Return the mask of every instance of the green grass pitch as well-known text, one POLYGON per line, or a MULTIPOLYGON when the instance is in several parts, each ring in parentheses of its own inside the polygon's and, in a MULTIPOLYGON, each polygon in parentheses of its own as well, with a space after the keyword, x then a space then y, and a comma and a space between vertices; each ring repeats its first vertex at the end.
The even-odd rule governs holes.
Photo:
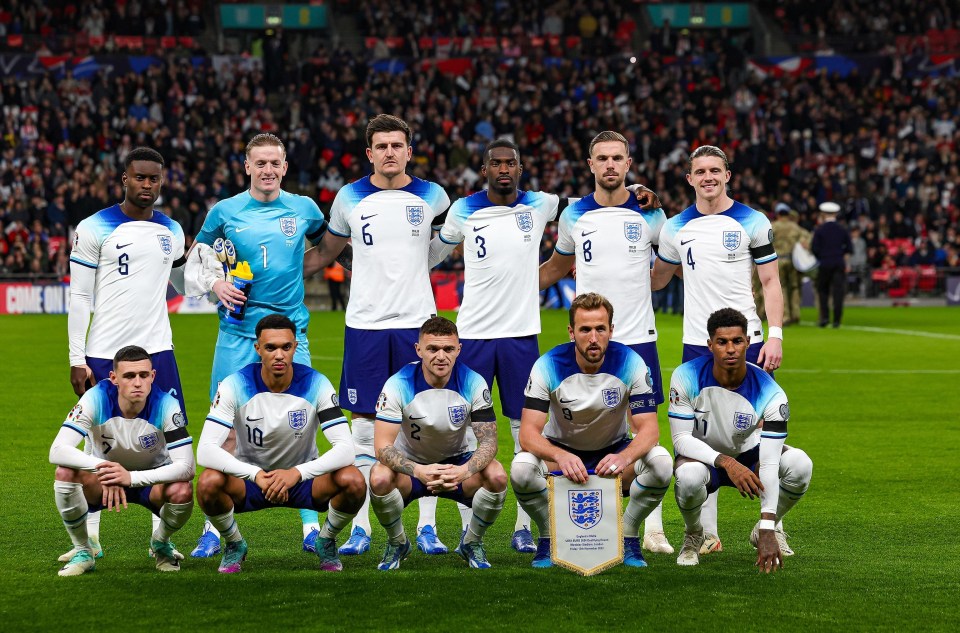
MULTIPOLYGON (((536 571, 507 545, 515 519, 513 495, 486 540, 493 570, 469 570, 457 556, 426 557, 415 552, 395 574, 374 569, 382 551, 383 531, 376 527, 371 554, 345 559, 343 574, 320 574, 315 557, 301 553, 298 513, 283 509, 240 516, 239 522, 252 550, 241 575, 223 578, 216 571, 218 560, 186 560, 179 574, 160 575, 146 554, 150 525, 147 511, 138 507, 104 517, 100 534, 107 553, 92 574, 79 578, 58 578, 56 556, 70 548, 51 495, 53 468, 47 461, 48 447, 75 399, 69 386, 65 316, 0 316, 0 338, 6 351, 2 364, 0 468, 0 631, 223 630, 264 632, 297 629, 334 631, 613 630, 956 630, 960 622, 960 486, 956 483, 960 457, 960 309, 852 308, 841 330, 811 328, 812 311, 805 312, 806 325, 786 329, 785 362, 777 377, 791 399, 790 443, 806 449, 815 463, 811 490, 785 522, 795 554, 775 576, 758 575, 748 537, 759 507, 724 488, 719 501, 723 553, 703 557, 698 568, 679 568, 673 556, 648 555, 649 569, 616 568, 596 577, 582 578, 560 569, 536 571)), ((212 316, 174 315, 173 329, 194 439, 200 436, 217 322, 212 316)), ((342 348, 343 313, 315 313, 310 328, 314 366, 338 384, 342 348)), ((680 356, 680 317, 657 315, 665 382, 680 356)), ((565 312, 544 312, 542 348, 566 341, 565 312)), ((440 501, 439 534, 452 548, 460 529, 454 503, 440 501)), ((675 547, 681 542, 682 524, 671 490, 665 500, 665 527, 675 547)), ((184 552, 191 550, 203 522, 199 507, 176 541, 184 552)), ((508 466, 513 451, 508 431, 501 428, 499 459, 508 466)), ((662 443, 670 448, 665 406, 660 411, 662 443)), ((405 513, 408 535, 415 529, 416 510, 405 513)))

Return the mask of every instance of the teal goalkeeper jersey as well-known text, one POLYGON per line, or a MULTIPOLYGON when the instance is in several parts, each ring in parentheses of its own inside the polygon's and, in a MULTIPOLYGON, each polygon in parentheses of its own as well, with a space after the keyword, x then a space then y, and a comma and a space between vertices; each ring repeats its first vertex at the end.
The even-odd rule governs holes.
POLYGON ((276 200, 265 203, 257 201, 247 191, 219 202, 210 210, 196 239, 210 246, 218 238, 230 239, 237 251, 237 261, 248 261, 254 278, 243 321, 239 325, 226 322, 227 312, 223 306, 219 306, 220 330, 255 339, 255 327, 259 320, 272 313, 281 313, 295 322, 299 332, 305 333, 309 322, 309 313, 304 304, 304 283, 302 271, 306 239, 316 245, 326 230, 326 222, 320 209, 312 199, 283 191, 276 200))

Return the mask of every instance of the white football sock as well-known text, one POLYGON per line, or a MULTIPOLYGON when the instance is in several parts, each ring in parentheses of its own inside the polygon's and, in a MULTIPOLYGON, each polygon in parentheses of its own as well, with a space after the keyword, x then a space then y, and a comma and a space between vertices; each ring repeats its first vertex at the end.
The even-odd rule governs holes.
POLYGON ((687 462, 676 468, 675 494, 678 506, 685 523, 685 529, 687 533, 695 534, 703 532, 703 526, 701 522, 701 508, 708 495, 706 488, 710 478, 708 468, 700 462, 687 462))
POLYGON ((547 486, 543 464, 540 460, 530 453, 522 452, 513 461, 510 475, 515 495, 520 505, 529 515, 538 528, 540 538, 550 538, 549 505, 547 486))
POLYGON ((489 491, 484 488, 480 488, 473 497, 473 515, 463 540, 466 543, 482 541, 483 536, 488 528, 495 522, 503 507, 506 496, 506 490, 498 493, 489 491))
POLYGON ((461 521, 461 527, 462 531, 467 530, 470 524, 473 515, 473 511, 470 507, 458 502, 457 501, 458 510, 460 515, 461 521))
POLYGON ((403 498, 399 490, 395 489, 382 497, 369 493, 371 505, 378 520, 387 532, 388 540, 391 544, 398 545, 407 541, 402 520, 402 515, 404 507, 403 498))
POLYGON ((232 509, 223 514, 208 517, 210 522, 218 531, 224 540, 230 542, 238 542, 243 539, 239 531, 237 523, 234 517, 234 510, 232 509))
POLYGON ((69 482, 55 481, 54 485, 56 505, 60 513, 65 528, 75 548, 90 551, 89 538, 87 527, 88 504, 83 494, 82 484, 69 482))
POLYGON ((704 533, 719 536, 718 527, 718 498, 719 490, 709 494, 701 509, 701 522, 704 529, 704 533))
POLYGON ((323 526, 320 530, 320 537, 335 539, 339 534, 351 521, 355 516, 350 513, 346 513, 338 510, 330 505, 323 526))
POLYGON ((195 502, 191 502, 180 504, 166 503, 161 507, 158 519, 160 524, 156 526, 152 535, 152 540, 163 541, 169 541, 172 535, 183 527, 189 519, 195 502))
POLYGON ((417 529, 418 533, 424 526, 429 525, 433 526, 436 533, 436 511, 438 498, 435 496, 428 496, 418 499, 419 515, 417 529))
POLYGON ((649 514, 661 505, 664 495, 667 491, 672 474, 672 459, 666 449, 656 445, 650 452, 634 464, 634 471, 637 475, 630 487, 630 498, 623 516, 624 533, 626 537, 638 537, 640 524, 649 514))

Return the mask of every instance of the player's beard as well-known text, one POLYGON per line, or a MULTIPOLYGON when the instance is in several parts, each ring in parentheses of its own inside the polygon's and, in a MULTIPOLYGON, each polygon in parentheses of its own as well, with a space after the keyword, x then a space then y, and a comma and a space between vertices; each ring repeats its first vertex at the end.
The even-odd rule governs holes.
POLYGON ((596 180, 598 187, 608 192, 613 192, 618 190, 624 184, 625 176, 617 179, 614 183, 610 183, 603 179, 607 176, 604 176, 596 180))

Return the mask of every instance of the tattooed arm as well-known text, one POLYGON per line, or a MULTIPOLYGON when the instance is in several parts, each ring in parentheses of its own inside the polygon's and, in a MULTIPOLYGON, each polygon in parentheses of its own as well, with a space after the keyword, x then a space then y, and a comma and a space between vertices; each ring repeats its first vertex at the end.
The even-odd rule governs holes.
POLYGON ((443 490, 454 490, 461 483, 472 476, 484 470, 493 460, 497 452, 497 438, 496 417, 492 409, 486 409, 472 413, 471 426, 477 439, 478 445, 470 459, 464 464, 460 466, 446 466, 447 470, 442 473, 441 481, 435 486, 443 490))

